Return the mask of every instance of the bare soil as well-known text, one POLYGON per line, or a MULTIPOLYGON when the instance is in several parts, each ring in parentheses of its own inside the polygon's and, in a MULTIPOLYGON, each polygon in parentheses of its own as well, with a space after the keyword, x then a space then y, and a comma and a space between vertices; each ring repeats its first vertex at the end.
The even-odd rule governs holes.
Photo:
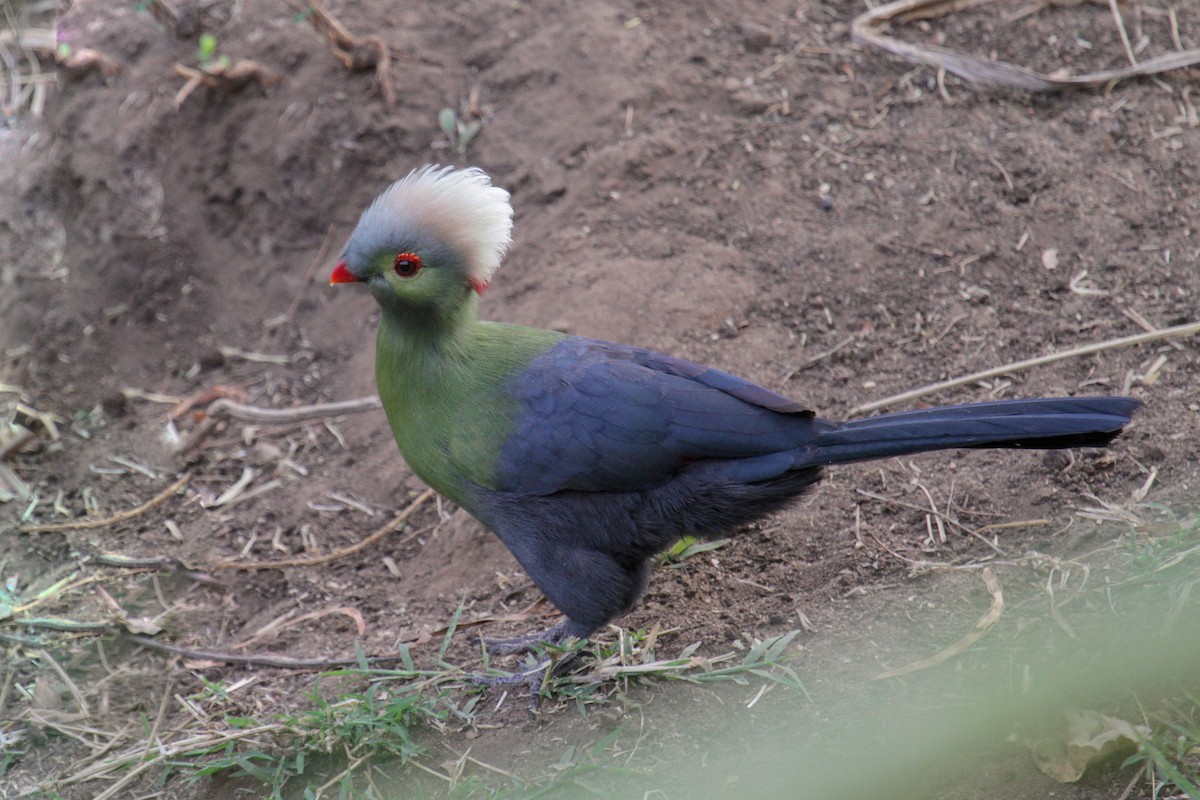
MULTIPOLYGON (((160 639, 183 647, 313 658, 389 652, 409 641, 419 663, 435 657, 442 629, 461 605, 463 619, 518 614, 539 596, 498 540, 446 504, 426 503, 401 534, 320 566, 253 571, 219 568, 219 562, 322 554, 360 541, 424 491, 397 454, 380 411, 282 429, 229 422, 183 459, 166 438, 173 402, 220 387, 256 405, 278 408, 372 395, 374 304, 365 295, 324 285, 330 265, 363 206, 389 182, 428 162, 480 165, 513 194, 516 242, 482 305, 486 317, 647 346, 717 366, 802 400, 824 416, 843 417, 859 403, 999 364, 1196 319, 1200 300, 1200 144, 1193 70, 1092 92, 1036 97, 981 90, 849 44, 849 22, 865 7, 850 0, 686 3, 366 2, 329 5, 352 33, 378 33, 395 54, 389 73, 399 101, 389 108, 374 73, 344 70, 307 22, 280 3, 216 3, 197 23, 217 36, 219 55, 258 60, 282 80, 233 92, 201 86, 176 107, 176 62, 197 65, 195 28, 178 34, 130 2, 75 2, 59 24, 61 41, 98 49, 122 64, 119 75, 63 81, 44 120, 10 119, 0 138, 0 383, 20 386, 22 403, 63 420, 57 442, 45 436, 9 463, 40 501, 0 504, 0 570, 17 594, 46 587, 98 553, 177 558, 188 570, 165 574, 89 567, 104 579, 37 613, 83 620, 154 619, 160 639), (186 471, 187 488, 123 525, 63 532, 21 533, 21 521, 56 522, 136 508, 186 471), (462 153, 447 146, 437 115, 446 106, 483 125, 462 153), (232 504, 208 507, 250 469, 257 494, 232 504), (312 616, 235 650, 265 625, 287 614, 312 616)), ((977 576, 911 575, 911 560, 958 564, 993 556, 991 548, 926 514, 930 505, 970 525, 1042 520, 993 533, 1004 553, 1074 554, 1119 535, 1076 519, 1079 508, 1126 503, 1157 469, 1149 499, 1178 504, 1195 498, 1200 393, 1194 340, 1104 351, 941 393, 924 404, 1008 397, 1129 392, 1147 403, 1132 429, 1105 453, 949 453, 841 469, 801 504, 737 535, 731 545, 657 572, 644 601, 621 624, 659 629, 663 655, 697 641, 711 655, 807 625, 804 650, 788 661, 815 695, 846 702, 837 674, 865 676, 937 650, 971 625, 989 602, 977 576)), ((81 635, 54 639, 53 654, 109 729, 158 717, 164 692, 187 696, 208 682, 255 681, 233 702, 249 717, 304 705, 312 672, 212 663, 81 635)), ((905 35, 1041 68, 1101 69, 1125 58, 1106 6, 1049 7, 1010 22, 1004 4, 911 27, 905 35)), ((653 683, 628 690, 650 739, 632 768, 674 770, 728 746, 711 742, 761 686, 713 689, 653 683)), ((531 720, 521 698, 487 692, 485 727, 445 734, 457 750, 514 771, 603 736, 616 722, 553 705, 531 720)), ((999 743, 971 774, 928 784, 929 797, 1118 797, 1133 773, 1111 771, 1066 788, 1039 774, 1020 748, 999 743)), ((3 798, 69 774, 89 752, 77 740, 37 732, 0 780, 3 798)), ((5 641, 6 676, 25 687, 44 681, 40 710, 69 714, 79 709, 34 647, 5 641)), ((792 698, 797 741, 819 740, 824 709, 792 698)), ((229 797, 236 786, 170 780, 162 797, 229 797)), ((458 634, 446 658, 468 667, 479 664, 476 628, 458 634)), ((1036 597, 1046 573, 1024 564, 1000 576, 1036 597)), ((1164 16, 1145 14, 1151 53, 1171 49, 1164 16)), ((1178 27, 1197 44, 1200 8, 1177 4, 1178 27)), ((488 636, 524 631, 544 621, 486 625, 488 636)), ((95 797, 93 782, 58 787, 64 798, 95 797)), ((26 714, 26 700, 12 693, 0 716, 26 714)), ((181 704, 167 702, 164 725, 186 716, 181 704)), ((185 434, 198 423, 191 411, 174 423, 185 434)))

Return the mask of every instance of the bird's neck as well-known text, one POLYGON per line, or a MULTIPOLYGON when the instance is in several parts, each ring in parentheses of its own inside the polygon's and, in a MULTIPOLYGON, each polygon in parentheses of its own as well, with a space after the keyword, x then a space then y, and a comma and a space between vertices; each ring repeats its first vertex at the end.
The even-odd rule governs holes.
POLYGON ((435 323, 386 308, 382 313, 376 347, 376 383, 395 439, 410 467, 429 485, 462 506, 472 509, 472 487, 495 487, 496 481, 494 470, 501 442, 510 434, 517 411, 509 389, 513 377, 523 371, 534 357, 552 345, 562 334, 478 320, 473 302, 458 315, 435 323))
POLYGON ((459 306, 451 309, 398 306, 381 303, 380 341, 386 340, 393 357, 405 362, 412 368, 430 367, 460 357, 469 345, 472 326, 478 324, 478 298, 472 291, 459 306))

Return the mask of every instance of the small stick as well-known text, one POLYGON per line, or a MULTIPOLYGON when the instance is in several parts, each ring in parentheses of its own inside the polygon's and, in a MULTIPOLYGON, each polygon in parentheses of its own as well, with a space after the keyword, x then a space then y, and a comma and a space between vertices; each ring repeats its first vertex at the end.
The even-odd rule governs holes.
POLYGON ((1115 21, 1124 50, 1131 66, 1136 68, 1138 64, 1136 57, 1134 53, 1117 4, 1117 0, 1108 0, 1108 4, 1115 21))
POLYGON ((292 356, 268 354, 244 350, 236 347, 226 346, 220 346, 217 351, 226 358, 236 358, 256 363, 265 363, 279 365, 286 365, 291 363, 292 356))
MULTIPOLYGON (((206 388, 185 398, 176 398, 174 406, 168 414, 169 419, 173 421, 181 418, 196 406, 210 404, 221 397, 236 400, 244 399, 246 395, 244 391, 238 387, 214 385, 206 388)), ((164 401, 167 396, 163 395, 164 401)))
POLYGON ((61 665, 46 650, 42 650, 38 653, 38 657, 47 662, 67 688, 74 699, 84 719, 92 715, 90 707, 76 683, 70 677, 61 665))
POLYGON ((1010 556, 1005 551, 980 533, 956 519, 934 508, 930 509, 900 500, 861 489, 856 489, 857 493, 875 500, 931 515, 946 522, 979 540, 1000 555, 1006 557, 1010 556))
MULTIPOLYGON (((161 745, 158 755, 150 761, 144 762, 134 769, 140 772, 142 765, 152 765, 163 759, 173 757, 203 748, 215 748, 226 743, 267 733, 274 733, 284 729, 281 723, 270 723, 250 728, 238 729, 217 734, 207 733, 189 736, 161 745)), ((131 752, 126 751, 107 761, 90 766, 68 777, 61 779, 59 783, 67 785, 95 779, 114 770, 138 761, 141 751, 140 747, 131 752)))
POLYGON ((810 358, 793 368, 787 371, 781 378, 784 382, 789 381, 798 373, 809 368, 823 360, 833 355, 855 340, 855 335, 850 335, 831 348, 810 358))
POLYGON ((160 504, 184 486, 190 479, 190 474, 185 474, 170 486, 145 503, 135 508, 102 519, 86 520, 80 520, 63 523, 28 525, 19 527, 19 531, 27 533, 60 532, 71 530, 101 528, 127 521, 141 515, 160 504))
POLYGON ((990 163, 997 168, 1009 191, 1012 192, 1015 190, 1015 185, 1011 176, 1000 161, 994 157, 989 157, 990 163))
POLYGON ((1047 577, 1045 588, 1048 598, 1050 614, 1052 618, 1067 635, 1072 639, 1077 639, 1077 635, 1073 629, 1067 622, 1060 612, 1059 607, 1064 603, 1059 603, 1056 599, 1053 584, 1055 569, 1052 569, 1047 577))
POLYGON ((969 632, 948 647, 930 656, 900 667, 873 676, 873 680, 883 680, 934 667, 965 651, 986 635, 999 619, 1004 608, 1004 601, 1001 586, 994 572, 989 566, 983 569, 982 577, 992 598, 991 607, 976 624, 974 630, 969 632))
MULTIPOLYGON (((1172 41, 1177 51, 1183 51, 1184 49, 1180 36, 1177 15, 1173 6, 1168 6, 1167 11, 1172 41)), ((1128 788, 1125 793, 1128 794, 1128 788)))
MULTIPOLYGON (((967 81, 987 86, 1015 88, 1031 92, 1049 92, 1077 88, 1099 88, 1131 77, 1152 75, 1190 67, 1200 62, 1200 48, 1167 53, 1130 66, 1067 77, 1041 73, 1027 67, 1000 60, 985 60, 936 45, 922 46, 903 41, 885 33, 893 23, 935 18, 981 5, 980 0, 895 0, 876 6, 855 18, 851 24, 851 40, 855 43, 877 47, 915 63, 927 64, 950 72, 967 81)), ((1122 23, 1120 27, 1127 54, 1133 59, 1122 23)))
POLYGON ((0 498, 5 498, 14 495, 22 500, 27 500, 31 495, 31 491, 26 483, 6 464, 0 459, 0 498))
POLYGON ((177 62, 173 67, 176 75, 187 79, 184 85, 175 95, 174 102, 176 109, 180 108, 189 96, 201 85, 233 92, 241 89, 253 81, 265 86, 271 86, 280 82, 280 76, 272 70, 255 61, 244 58, 230 64, 217 62, 201 69, 196 69, 177 62))
POLYGON ((1194 322, 1149 332, 1113 339, 991 368, 962 377, 929 385, 854 407, 849 411, 851 415, 866 413, 985 379, 1015 372, 1071 358, 1144 343, 1192 335, 1200 333, 1200 322, 1194 322))
MULTIPOLYGON (((344 780, 354 773, 365 761, 372 757, 371 753, 359 757, 353 761, 344 769, 329 779, 315 790, 311 796, 318 799, 322 797, 327 789, 344 780)), ((410 763, 417 763, 414 758, 410 763)))
POLYGON ((452 747, 443 740, 441 744, 458 758, 459 761, 469 761, 484 768, 514 780, 519 780, 518 776, 513 773, 481 761, 469 755, 470 749, 465 753, 460 754, 452 747))
POLYGON ((63 70, 65 75, 72 79, 79 79, 93 71, 99 71, 104 78, 116 75, 121 69, 121 65, 110 57, 98 51, 88 48, 78 48, 64 56, 55 51, 55 60, 63 70))
POLYGON ((215 428, 221 418, 226 417, 272 424, 309 421, 352 413, 357 413, 382 408, 381 402, 375 396, 353 400, 303 406, 287 409, 272 409, 241 404, 225 398, 215 400, 205 410, 206 418, 190 435, 179 443, 176 453, 182 455, 199 446, 215 428))
POLYGON ((348 70, 359 71, 374 68, 385 104, 390 108, 396 105, 396 94, 390 78, 391 51, 380 36, 374 34, 356 37, 316 0, 305 2, 298 0, 284 0, 293 8, 307 16, 314 29, 325 39, 334 57, 348 70))
POLYGON ((3 714, 10 694, 16 678, 16 666, 6 666, 3 680, 0 684, 0 714, 3 714))
MULTIPOLYGON (((1135 309, 1131 307, 1123 307, 1121 310, 1124 315, 1144 330, 1148 332, 1156 332, 1160 330, 1135 309)), ((1169 340, 1167 343, 1178 352, 1186 349, 1179 341, 1169 340)))
MULTIPOLYGON (((124 637, 132 643, 145 647, 193 659, 216 661, 225 663, 251 665, 285 669, 325 669, 346 666, 356 666, 360 660, 356 658, 332 659, 299 659, 277 656, 241 655, 209 650, 187 648, 158 641, 150 637, 134 634, 128 634, 124 637)), ((400 661, 404 659, 404 654, 364 656, 369 663, 400 661)))
POLYGON ((0 461, 6 460, 15 454, 29 442, 36 438, 36 433, 29 429, 23 426, 14 426, 19 428, 19 432, 12 438, 6 441, 0 443, 0 461))
MULTIPOLYGON (((268 562, 243 562, 231 560, 220 561, 213 565, 213 569, 229 569, 252 570, 277 569, 290 567, 311 566, 329 562, 361 551, 400 527, 417 509, 435 495, 434 490, 428 489, 389 522, 358 543, 319 556, 299 557, 268 562)), ((414 531, 402 539, 399 544, 405 544, 417 535, 420 531, 414 531)))
POLYGON ((158 739, 159 733, 172 697, 174 686, 174 680, 173 676, 168 676, 160 702, 159 709, 152 727, 146 739, 146 743, 141 760, 146 760, 158 739))
POLYGON ((357 413, 381 408, 382 404, 377 397, 368 397, 358 399, 280 409, 266 408, 241 404, 225 398, 218 399, 209 405, 205 412, 210 416, 218 416, 265 423, 282 423, 314 420, 351 413, 357 413))
POLYGON ((166 759, 165 755, 160 754, 150 759, 136 764, 127 773, 101 793, 95 796, 94 800, 110 800, 110 798, 116 797, 143 772, 148 770, 166 759))
POLYGON ((124 387, 121 391, 123 396, 130 399, 142 399, 150 402, 175 405, 182 402, 183 398, 177 396, 145 391, 135 387, 124 387))

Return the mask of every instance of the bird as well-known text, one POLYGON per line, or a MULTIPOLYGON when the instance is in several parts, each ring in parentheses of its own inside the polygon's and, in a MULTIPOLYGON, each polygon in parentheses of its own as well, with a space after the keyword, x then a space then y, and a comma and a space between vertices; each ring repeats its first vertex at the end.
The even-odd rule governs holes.
POLYGON ((654 558, 686 535, 708 540, 732 532, 796 500, 817 483, 829 466, 953 448, 1056 448, 1105 446, 1128 425, 1140 402, 1129 397, 1099 396, 1004 400, 899 412, 846 421, 825 420, 798 402, 724 371, 647 349, 556 332, 479 319, 479 302, 511 244, 513 212, 510 195, 479 168, 428 165, 391 184, 362 212, 330 276, 330 284, 363 284, 381 308, 374 365, 378 393, 399 450, 414 474, 494 532, 563 617, 546 631, 486 642, 493 653, 517 652, 587 637, 633 608, 646 588, 654 558))

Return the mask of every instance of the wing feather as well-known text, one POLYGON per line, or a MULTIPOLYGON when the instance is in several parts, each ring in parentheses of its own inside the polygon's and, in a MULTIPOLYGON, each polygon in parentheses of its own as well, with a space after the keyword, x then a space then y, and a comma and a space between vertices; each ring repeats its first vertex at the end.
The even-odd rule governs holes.
POLYGON ((500 490, 543 495, 561 491, 632 491, 649 489, 667 482, 687 466, 701 460, 746 459, 794 449, 810 442, 815 435, 813 413, 791 400, 729 374, 651 351, 569 336, 536 359, 510 382, 509 391, 519 410, 514 431, 502 447, 497 472, 500 490))

